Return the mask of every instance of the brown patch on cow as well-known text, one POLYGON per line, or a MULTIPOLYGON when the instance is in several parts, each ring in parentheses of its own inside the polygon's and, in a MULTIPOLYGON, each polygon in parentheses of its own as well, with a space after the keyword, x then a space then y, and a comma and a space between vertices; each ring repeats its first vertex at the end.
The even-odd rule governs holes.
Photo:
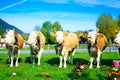
MULTIPOLYGON (((78 39, 77 35, 73 33, 68 33, 67 31, 66 36, 66 38, 64 35, 64 42, 62 44, 63 48, 64 48, 69 51, 70 50, 77 48, 78 44, 78 39)), ((67 53, 67 55, 68 55, 68 54, 67 53)))
POLYGON ((97 39, 97 45, 96 45, 98 49, 98 50, 102 51, 106 48, 108 41, 107 43, 107 39, 105 35, 101 33, 97 33, 97 37, 96 35, 97 39))
POLYGON ((37 38, 39 38, 40 42, 40 49, 44 47, 45 43, 45 37, 41 32, 37 32, 37 38))
POLYGON ((87 38, 87 34, 86 34, 82 32, 81 33, 80 32, 78 36, 83 38, 87 38))
POLYGON ((63 35, 65 37, 66 37, 70 34, 68 32, 64 32, 63 35))
POLYGON ((23 45, 24 41, 24 40, 21 35, 16 32, 14 33, 16 42, 17 46, 18 44, 18 49, 21 49, 23 45))

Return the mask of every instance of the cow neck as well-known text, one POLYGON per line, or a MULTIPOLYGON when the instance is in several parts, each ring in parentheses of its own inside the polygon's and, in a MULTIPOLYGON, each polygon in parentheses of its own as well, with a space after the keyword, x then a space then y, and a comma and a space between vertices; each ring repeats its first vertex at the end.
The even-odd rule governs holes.
POLYGON ((40 37, 35 38, 37 39, 37 41, 35 45, 33 47, 37 46, 40 51, 40 37))
POLYGON ((92 47, 96 47, 97 45, 97 39, 96 37, 95 43, 92 45, 90 46, 92 47))
POLYGON ((13 45, 9 45, 7 46, 11 49, 14 49, 16 46, 18 49, 18 40, 16 36, 15 38, 15 43, 14 41, 13 45))

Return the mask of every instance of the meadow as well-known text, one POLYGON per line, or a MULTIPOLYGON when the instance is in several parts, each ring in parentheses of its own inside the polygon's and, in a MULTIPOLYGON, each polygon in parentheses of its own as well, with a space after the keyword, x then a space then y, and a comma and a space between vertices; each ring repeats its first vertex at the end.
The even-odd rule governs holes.
MULTIPOLYGON (((7 64, 8 56, 7 54, 0 54, 0 80, 73 80, 71 79, 75 80, 77 79, 73 79, 71 75, 70 74, 71 72, 75 67, 79 61, 83 61, 86 65, 87 66, 89 66, 89 57, 88 52, 78 52, 80 53, 76 53, 74 57, 74 64, 72 65, 67 62, 67 68, 59 68, 59 56, 55 54, 47 53, 49 54, 42 54, 41 59, 41 64, 40 66, 36 66, 38 65, 34 63, 34 64, 30 62, 30 54, 20 54, 19 62, 19 66, 18 67, 14 67, 10 68, 8 62, 7 64), (11 75, 15 72, 16 74, 16 76, 11 75), (44 75, 45 73, 45 77, 44 75)), ((111 69, 112 61, 118 59, 118 52, 104 52, 102 56, 101 63, 101 68, 99 69, 96 68, 96 66, 95 64, 93 69, 89 69, 89 74, 87 74, 87 77, 80 77, 76 80, 106 80, 108 79, 108 75, 107 74, 110 69, 111 69)), ((36 61, 37 63, 37 59, 36 57, 36 61)))

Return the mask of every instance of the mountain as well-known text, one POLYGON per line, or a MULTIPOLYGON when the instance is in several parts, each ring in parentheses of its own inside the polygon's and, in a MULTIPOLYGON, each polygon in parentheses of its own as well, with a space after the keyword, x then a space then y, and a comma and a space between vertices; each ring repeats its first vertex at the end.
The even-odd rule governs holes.
POLYGON ((2 33, 6 32, 6 29, 10 30, 8 29, 13 29, 20 34, 25 33, 23 31, 14 26, 9 24, 0 18, 0 27, 2 27, 2 33))

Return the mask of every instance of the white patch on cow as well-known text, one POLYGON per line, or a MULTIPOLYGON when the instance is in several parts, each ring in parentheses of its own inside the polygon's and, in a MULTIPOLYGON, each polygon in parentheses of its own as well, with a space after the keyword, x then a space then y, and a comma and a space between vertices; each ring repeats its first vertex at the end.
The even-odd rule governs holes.
POLYGON ((93 68, 93 57, 90 57, 90 67, 88 68, 93 68))
POLYGON ((67 55, 65 55, 64 58, 64 68, 68 67, 66 65, 67 58, 67 55))
POLYGON ((100 60, 101 54, 102 52, 98 50, 97 59, 97 68, 100 68, 100 60))
POLYGON ((15 65, 16 67, 19 66, 18 62, 19 58, 20 50, 18 50, 18 53, 16 57, 16 61, 15 65))
POLYGON ((35 45, 37 41, 36 39, 37 35, 35 31, 30 33, 29 38, 27 42, 27 43, 31 45, 35 45))
POLYGON ((93 45, 94 45, 96 39, 96 35, 97 31, 90 31, 92 32, 88 32, 88 37, 87 35, 88 41, 89 42, 93 45))
POLYGON ((117 47, 120 47, 120 31, 116 36, 116 38, 114 39, 115 45, 116 43, 117 47))
POLYGON ((11 60, 10 67, 13 67, 13 61, 14 57, 12 53, 11 56, 11 60))
POLYGON ((62 56, 60 56, 60 61, 59 68, 62 68, 62 56))
POLYGON ((62 31, 57 31, 56 34, 56 41, 61 44, 63 41, 64 40, 63 33, 62 31))
POLYGON ((5 39, 5 43, 10 44, 8 45, 13 45, 15 41, 14 30, 9 30, 6 35, 5 39))

